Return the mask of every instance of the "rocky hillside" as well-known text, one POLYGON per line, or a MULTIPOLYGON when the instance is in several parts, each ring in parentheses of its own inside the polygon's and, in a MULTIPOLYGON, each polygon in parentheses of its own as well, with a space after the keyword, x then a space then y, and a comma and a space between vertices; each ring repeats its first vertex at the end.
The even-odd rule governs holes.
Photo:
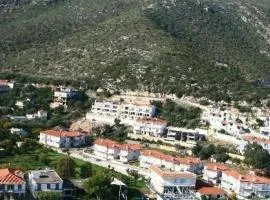
POLYGON ((262 88, 258 85, 252 85, 251 81, 255 80, 270 79, 269 73, 270 69, 270 2, 263 0, 258 1, 252 0, 161 0, 71 0, 0 0, 0 68, 3 76, 10 72, 14 75, 23 74, 28 76, 67 79, 82 80, 92 88, 102 87, 117 90, 123 89, 144 90, 155 92, 175 93, 179 95, 186 94, 196 96, 204 96, 217 100, 240 100, 244 99, 256 102, 270 94, 269 89, 262 88))

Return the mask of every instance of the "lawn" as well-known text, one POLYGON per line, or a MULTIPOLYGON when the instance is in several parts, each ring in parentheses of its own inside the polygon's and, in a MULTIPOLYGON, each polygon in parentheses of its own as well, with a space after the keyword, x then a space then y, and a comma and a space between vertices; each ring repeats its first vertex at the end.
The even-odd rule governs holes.
MULTIPOLYGON (((60 158, 64 156, 49 149, 43 148, 38 148, 35 150, 30 152, 26 152, 12 156, 0 157, 0 167, 4 167, 9 166, 15 168, 19 168, 23 170, 38 169, 43 169, 46 167, 55 168, 57 162, 60 158), (44 162, 41 162, 40 155, 44 155, 48 160, 47 166, 44 162)), ((142 193, 149 193, 149 190, 146 185, 144 180, 140 180, 129 177, 116 172, 112 170, 113 176, 121 180, 128 185, 129 192, 128 193, 128 198, 133 200, 140 199, 142 193)), ((82 165, 86 163, 85 161, 74 159, 76 163, 76 173, 73 178, 80 179, 80 169, 82 165)), ((91 164, 92 166, 93 173, 96 173, 100 171, 106 173, 106 169, 97 165, 91 164)))

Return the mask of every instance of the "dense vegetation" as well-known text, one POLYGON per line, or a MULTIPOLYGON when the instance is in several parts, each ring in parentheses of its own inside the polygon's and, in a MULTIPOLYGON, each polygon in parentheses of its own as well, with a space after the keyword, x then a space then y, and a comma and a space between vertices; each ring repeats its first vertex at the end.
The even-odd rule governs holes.
POLYGON ((19 77, 20 81, 31 80, 40 80, 49 82, 53 76, 55 82, 62 80, 68 83, 83 84, 90 88, 95 89, 99 87, 118 89, 142 90, 165 93, 174 93, 180 96, 184 94, 196 96, 204 96, 216 100, 246 100, 255 102, 259 99, 264 98, 269 94, 269 89, 264 89, 250 84, 250 80, 269 79, 269 59, 267 53, 269 49, 266 41, 261 36, 268 30, 255 25, 253 18, 257 18, 264 24, 269 24, 269 2, 265 1, 256 2, 252 0, 248 2, 239 0, 221 1, 205 1, 187 0, 166 1, 118 0, 114 1, 104 0, 82 0, 74 1, 70 0, 46 1, 16 0, 12 1, 1 1, 0 12, 0 64, 2 77, 19 77), (252 15, 246 17, 243 7, 252 15), (249 19, 248 23, 244 23, 242 15, 249 19), (257 27, 262 35, 258 34, 257 27))
POLYGON ((171 100, 167 99, 164 103, 159 101, 154 101, 151 103, 157 107, 157 115, 161 118, 167 120, 168 124, 168 125, 173 126, 181 127, 194 128, 198 127, 200 125, 200 121, 201 109, 197 107, 184 107, 178 104, 171 100))

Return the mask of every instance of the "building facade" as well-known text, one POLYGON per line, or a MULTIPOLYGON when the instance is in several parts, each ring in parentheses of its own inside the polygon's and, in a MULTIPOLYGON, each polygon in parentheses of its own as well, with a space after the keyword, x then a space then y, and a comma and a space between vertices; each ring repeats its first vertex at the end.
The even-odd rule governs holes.
POLYGON ((204 180, 209 183, 217 185, 220 184, 222 175, 223 172, 229 170, 229 169, 225 164, 219 163, 208 163, 204 164, 203 176, 203 180, 204 180))
POLYGON ((39 143, 50 146, 60 148, 80 147, 85 145, 85 134, 77 131, 70 131, 60 130, 56 130, 50 129, 52 130, 48 130, 42 131, 40 132, 39 141, 39 143))
POLYGON ((141 146, 137 144, 124 144, 120 146, 120 151, 119 155, 120 161, 126 163, 133 160, 138 160, 140 155, 141 146))
POLYGON ((120 155, 120 149, 121 145, 118 143, 114 141, 107 139, 100 139, 102 138, 95 140, 93 150, 94 148, 94 154, 97 156, 108 159, 119 159, 120 155))
POLYGON ((167 198, 165 197, 174 197, 174 199, 193 199, 194 194, 193 190, 195 189, 196 179, 196 175, 192 173, 188 172, 175 172, 167 171, 156 166, 151 166, 150 169, 150 187, 157 193, 165 199, 167 198))
POLYGON ((147 135, 157 137, 161 137, 165 135, 166 133, 166 131, 167 121, 158 118, 145 117, 141 118, 138 118, 134 124, 133 127, 133 132, 134 134, 147 135))
POLYGON ((165 140, 172 141, 181 141, 194 143, 200 140, 204 140, 205 139, 205 135, 202 134, 201 135, 199 130, 185 129, 186 128, 174 127, 171 126, 167 127, 167 135, 165 139, 165 140))
POLYGON ((237 194, 241 197, 245 197, 249 196, 253 194, 260 198, 268 196, 269 198, 270 194, 270 179, 262 177, 256 176, 252 171, 251 173, 247 175, 243 175, 234 170, 227 170, 222 173, 221 183, 221 187, 226 190, 231 192, 235 192, 237 194))

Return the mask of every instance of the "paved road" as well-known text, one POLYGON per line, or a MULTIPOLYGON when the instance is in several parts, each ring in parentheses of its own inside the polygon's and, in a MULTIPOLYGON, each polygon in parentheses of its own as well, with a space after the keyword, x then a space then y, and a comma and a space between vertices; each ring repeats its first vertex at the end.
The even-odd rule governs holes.
MULTIPOLYGON (((146 169, 139 167, 127 164, 125 164, 119 161, 115 160, 109 160, 95 156, 95 155, 83 152, 87 149, 81 149, 83 148, 79 149, 71 149, 69 150, 70 156, 81 160, 107 168, 112 168, 116 171, 125 175, 128 175, 127 170, 128 169, 134 170, 138 171, 139 174, 147 178, 150 176, 150 171, 146 169)), ((61 149, 55 149, 58 153, 65 154, 67 154, 61 151, 61 149)))

